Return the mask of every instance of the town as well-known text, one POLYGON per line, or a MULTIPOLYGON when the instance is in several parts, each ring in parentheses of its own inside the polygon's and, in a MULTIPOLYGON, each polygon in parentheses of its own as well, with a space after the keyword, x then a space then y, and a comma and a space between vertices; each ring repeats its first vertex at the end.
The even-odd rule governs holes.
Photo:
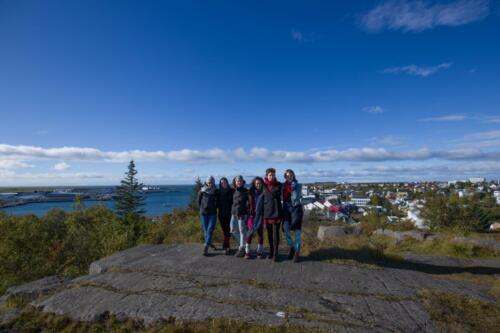
MULTIPOLYGON (((371 212, 384 216, 389 224, 396 224, 403 221, 411 222, 418 228, 424 229, 429 228, 420 213, 426 201, 426 195, 439 196, 455 195, 459 198, 471 198, 475 196, 490 197, 494 200, 496 205, 500 205, 500 184, 498 180, 488 181, 484 178, 470 178, 465 180, 417 182, 395 183, 382 182, 378 183, 315 183, 304 185, 302 189, 305 214, 312 215, 327 220, 338 221, 349 224, 358 222, 360 218, 365 217, 371 212)), ((493 230, 500 228, 499 223, 492 223, 489 229, 493 230)))

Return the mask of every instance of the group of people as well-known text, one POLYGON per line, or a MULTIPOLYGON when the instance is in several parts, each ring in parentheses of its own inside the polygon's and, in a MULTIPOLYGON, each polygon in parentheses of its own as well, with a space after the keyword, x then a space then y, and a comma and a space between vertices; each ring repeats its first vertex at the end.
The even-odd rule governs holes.
POLYGON ((253 239, 257 236, 258 242, 255 256, 260 259, 267 258, 277 261, 281 229, 284 233, 289 247, 288 258, 298 263, 301 245, 301 230, 303 217, 302 196, 301 184, 297 181, 294 171, 289 169, 284 172, 285 181, 282 183, 277 180, 275 168, 268 168, 265 173, 265 178, 255 177, 247 190, 245 179, 240 175, 235 177, 230 185, 226 177, 221 178, 217 189, 215 179, 211 176, 206 180, 198 194, 198 201, 200 212, 200 219, 204 235, 204 247, 203 254, 207 256, 209 248, 217 249, 212 243, 212 235, 218 218, 223 234, 223 242, 222 247, 226 254, 230 255, 230 239, 232 233, 238 245, 236 257, 252 258, 251 245, 253 239), (264 250, 264 226, 267 232, 269 247, 269 252, 266 257, 264 250))

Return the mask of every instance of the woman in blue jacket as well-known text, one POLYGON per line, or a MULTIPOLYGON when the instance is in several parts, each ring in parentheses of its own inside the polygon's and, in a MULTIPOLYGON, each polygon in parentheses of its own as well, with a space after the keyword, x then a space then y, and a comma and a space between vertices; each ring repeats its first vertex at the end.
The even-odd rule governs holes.
POLYGON ((282 193, 284 217, 283 228, 288 245, 290 249, 288 257, 290 260, 293 259, 295 263, 299 261, 299 257, 301 245, 301 229, 303 218, 303 209, 301 201, 302 195, 302 186, 298 183, 293 170, 287 169, 284 174, 285 180, 282 193), (294 233, 295 241, 292 238, 292 232, 294 233))

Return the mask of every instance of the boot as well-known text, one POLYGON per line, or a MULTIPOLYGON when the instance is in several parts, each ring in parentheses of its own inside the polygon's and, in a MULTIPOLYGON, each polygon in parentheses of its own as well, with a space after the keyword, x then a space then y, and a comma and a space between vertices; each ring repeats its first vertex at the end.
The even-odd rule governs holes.
POLYGON ((296 251, 294 256, 293 261, 294 263, 298 263, 300 260, 299 251, 296 251))
POLYGON ((208 245, 206 245, 204 246, 203 255, 206 256, 208 255, 208 245))
POLYGON ((275 249, 271 248, 268 256, 268 259, 274 259, 274 250, 275 249))
POLYGON ((239 248, 236 254, 236 258, 237 257, 241 258, 245 256, 245 253, 243 248, 239 248))
POLYGON ((216 246, 214 245, 212 244, 214 243, 209 243, 209 247, 213 249, 213 250, 217 250, 216 246))
POLYGON ((230 251, 231 252, 229 247, 226 247, 225 250, 225 255, 230 255, 230 251))
POLYGON ((288 259, 291 260, 294 258, 295 251, 294 247, 290 247, 290 250, 288 255, 288 259))
POLYGON ((279 250, 277 246, 274 250, 274 262, 277 262, 278 260, 278 258, 279 250))

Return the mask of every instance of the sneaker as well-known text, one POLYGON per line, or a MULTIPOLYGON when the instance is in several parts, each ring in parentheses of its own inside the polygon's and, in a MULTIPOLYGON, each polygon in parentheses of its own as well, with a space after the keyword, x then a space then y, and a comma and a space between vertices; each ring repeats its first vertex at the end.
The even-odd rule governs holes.
POLYGON ((245 256, 244 250, 240 248, 240 250, 239 248, 235 256, 241 258, 245 256))
POLYGON ((251 256, 249 252, 246 252, 244 258, 247 259, 251 259, 251 256))
POLYGON ((262 252, 258 252, 257 254, 257 258, 260 259, 264 259, 265 257, 263 253, 262 252))
POLYGON ((291 260, 294 258, 295 253, 295 249, 292 247, 290 247, 290 250, 288 255, 288 259, 291 260))
POLYGON ((209 246, 205 245, 203 251, 203 255, 206 256, 208 255, 208 247, 209 246))
POLYGON ((225 255, 230 255, 231 253, 230 248, 225 248, 225 255))
POLYGON ((296 252, 294 256, 293 261, 294 263, 298 263, 300 260, 299 252, 296 252))

